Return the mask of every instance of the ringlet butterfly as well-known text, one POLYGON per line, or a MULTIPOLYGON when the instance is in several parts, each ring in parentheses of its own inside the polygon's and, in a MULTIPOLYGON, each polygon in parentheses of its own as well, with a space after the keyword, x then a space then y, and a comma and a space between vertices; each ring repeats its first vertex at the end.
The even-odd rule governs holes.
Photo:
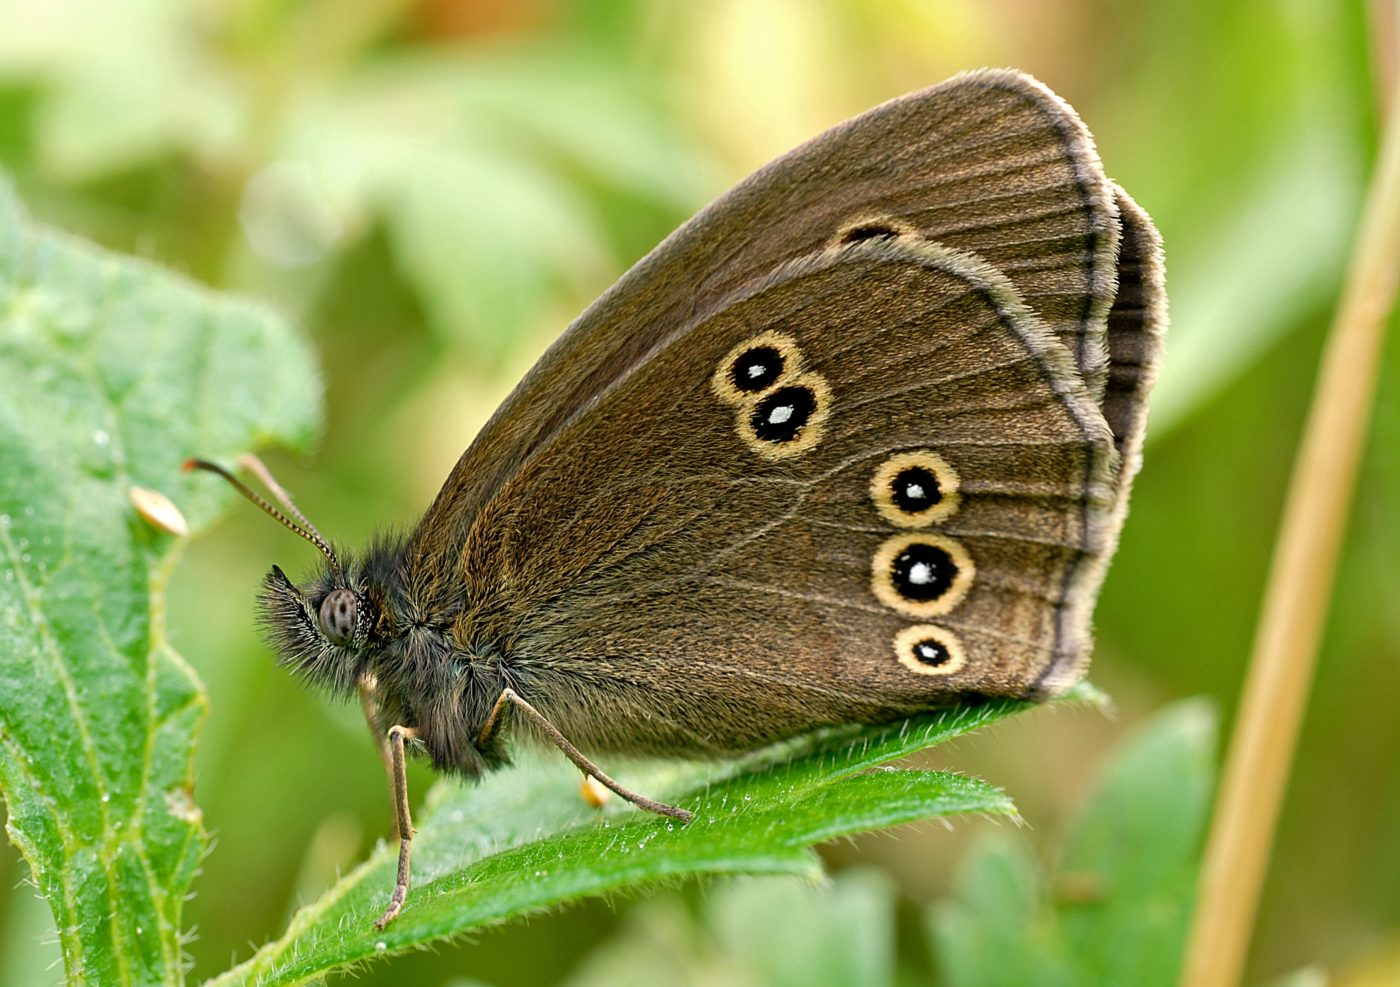
POLYGON ((831 129, 757 172, 678 229, 581 315, 526 376, 468 448, 413 531, 352 555, 334 550, 255 460, 250 462, 285 514, 212 462, 186 464, 218 472, 325 555, 321 570, 300 586, 273 566, 260 597, 261 618, 285 667, 340 696, 359 695, 391 776, 400 849, 397 884, 377 926, 393 921, 407 897, 412 832, 404 768, 405 747, 427 754, 438 769, 472 779, 507 763, 506 732, 521 717, 587 774, 637 806, 685 821, 691 814, 622 788, 577 749, 682 756, 733 754, 828 724, 887 721, 977 696, 1051 697, 1078 680, 1088 661, 1091 610, 1125 515, 1166 320, 1161 242, 1148 216, 1104 174, 1089 134, 1072 109, 1035 79, 1011 70, 980 70, 895 100, 831 129))

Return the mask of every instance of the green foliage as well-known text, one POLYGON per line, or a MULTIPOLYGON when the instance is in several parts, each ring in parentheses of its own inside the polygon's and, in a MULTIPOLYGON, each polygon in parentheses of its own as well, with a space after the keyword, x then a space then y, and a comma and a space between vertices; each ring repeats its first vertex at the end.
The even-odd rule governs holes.
POLYGON ((622 933, 600 947, 567 983, 567 987, 650 987, 658 982, 658 971, 665 971, 665 982, 674 987, 892 987, 896 982, 896 893, 891 880, 876 871, 844 871, 818 885, 806 880, 733 880, 710 888, 698 907, 699 915, 688 915, 673 899, 662 899, 634 911, 622 933))
POLYGON ((0 61, 43 74, 38 155, 43 166, 69 180, 99 180, 158 165, 167 154, 199 161, 209 174, 193 207, 213 229, 236 233, 230 244, 200 243, 180 260, 219 280, 284 294, 296 305, 309 304, 326 284, 322 277, 277 278, 341 256, 377 226, 384 229, 400 274, 416 294, 431 330, 480 359, 498 356, 553 299, 574 294, 613 268, 606 222, 587 187, 613 189, 683 216, 714 172, 618 65, 581 48, 538 43, 481 52, 453 46, 381 49, 376 45, 401 11, 397 0, 369 0, 350 12, 337 0, 320 0, 284 10, 213 12, 136 0, 110 0, 95 9, 66 4, 0 6, 0 61), (262 76, 259 85, 237 84, 249 70, 262 76), (125 39, 118 52, 109 42, 117 33, 125 39))
POLYGON ((733 766, 657 766, 624 776, 624 784, 692 809, 697 819, 686 826, 617 805, 599 820, 576 794, 576 774, 557 759, 500 772, 473 788, 445 782, 434 789, 415 841, 415 887, 401 916, 382 933, 371 927, 393 884, 396 844, 382 844, 370 860, 293 918, 287 934, 214 983, 297 984, 343 966, 403 951, 575 899, 693 875, 748 873, 820 875, 820 862, 809 848, 820 841, 935 816, 1015 812, 1008 797, 986 783, 946 772, 886 768, 886 762, 991 724, 1025 706, 1019 703, 989 703, 884 727, 846 729, 770 749, 733 766))
POLYGON ((174 540, 140 520, 129 498, 133 485, 166 491, 195 526, 207 523, 228 493, 180 476, 180 463, 189 454, 229 454, 270 437, 304 442, 315 416, 317 390, 308 351, 286 325, 262 310, 220 298, 150 265, 113 256, 27 222, 7 188, 0 188, 0 614, 0 786, 8 806, 8 834, 27 859, 37 886, 51 905, 70 979, 98 983, 175 982, 182 968, 181 907, 207 842, 192 792, 192 746, 207 703, 194 675, 164 639, 161 590, 169 572, 174 540))
POLYGON ((1199 854, 1214 782, 1215 720, 1208 708, 1197 700, 1171 706, 1143 726, 1112 762, 1052 870, 1044 871, 1022 839, 999 835, 986 841, 963 866, 953 898, 935 911, 931 920, 937 955, 949 987, 981 987, 1011 983, 1033 987, 1127 984, 1168 987, 1176 983, 1193 894, 1199 854))

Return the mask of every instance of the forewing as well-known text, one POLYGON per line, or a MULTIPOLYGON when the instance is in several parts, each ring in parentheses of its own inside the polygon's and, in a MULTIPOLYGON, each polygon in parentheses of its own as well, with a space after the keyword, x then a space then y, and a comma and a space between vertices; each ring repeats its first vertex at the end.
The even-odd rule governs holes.
POLYGON ((558 431, 716 303, 783 264, 835 242, 909 232, 980 256, 1004 275, 1044 326, 1063 340, 1092 397, 1102 395, 1106 373, 1105 320, 1114 290, 1119 229, 1114 198, 1086 129, 1071 108, 1036 80, 1011 70, 982 70, 884 104, 819 136, 760 170, 681 227, 584 312, 523 380, 462 457, 417 530, 410 549, 410 568, 420 573, 438 572, 462 551, 464 539, 482 505, 558 431))

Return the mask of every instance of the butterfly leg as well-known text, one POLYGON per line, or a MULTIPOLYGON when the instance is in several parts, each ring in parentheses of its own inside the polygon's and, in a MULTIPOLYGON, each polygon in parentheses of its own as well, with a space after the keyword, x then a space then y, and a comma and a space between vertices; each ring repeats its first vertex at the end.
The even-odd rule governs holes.
POLYGON ((400 857, 395 891, 389 907, 376 923, 376 927, 382 928, 395 917, 402 906, 408 889, 410 842, 413 834, 407 799, 407 788, 402 747, 403 739, 411 739, 412 731, 402 727, 393 728, 406 733, 398 742, 397 761, 392 748, 392 731, 386 732, 381 724, 377 694, 377 682, 371 674, 359 680, 358 689, 363 713, 373 738, 387 777, 395 828, 395 838, 400 840, 400 857))
POLYGON ((693 814, 687 810, 656 801, 627 789, 610 777, 584 755, 542 714, 508 686, 502 691, 478 736, 478 746, 484 745, 499 727, 501 715, 508 705, 513 706, 527 717, 568 759, 586 775, 590 776, 622 798, 642 809, 674 818, 686 824, 693 819, 693 814))
POLYGON ((374 676, 366 675, 360 679, 357 687, 363 714, 375 744, 376 750, 383 765, 391 799, 391 812, 394 808, 393 799, 395 779, 392 761, 385 731, 380 719, 377 695, 377 682, 374 676))
POLYGON ((396 883, 389 905, 374 923, 376 929, 383 929, 398 916, 405 901, 409 886, 411 847, 413 832, 408 796, 404 743, 414 737, 414 730, 401 725, 393 725, 387 732, 387 746, 390 760, 394 803, 395 822, 399 840, 399 851, 396 883))

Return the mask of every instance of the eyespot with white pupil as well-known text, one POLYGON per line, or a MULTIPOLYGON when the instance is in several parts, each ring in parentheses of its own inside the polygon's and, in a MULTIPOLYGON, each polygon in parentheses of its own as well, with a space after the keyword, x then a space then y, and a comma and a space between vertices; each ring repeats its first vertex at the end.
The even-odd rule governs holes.
POLYGON ((950 554, 940 546, 913 542, 894 558, 892 565, 892 581, 898 592, 906 599, 923 602, 947 595, 957 574, 957 568, 950 554))
POLYGON ((714 394, 726 403, 743 407, 773 388, 787 381, 800 371, 801 356, 797 343, 791 336, 773 331, 765 331, 736 344, 719 363, 711 378, 711 387, 714 394))
POLYGON ((894 650, 899 661, 907 668, 921 675, 938 676, 948 676, 961 669, 966 664, 966 656, 960 640, 950 630, 934 625, 923 624, 904 628, 894 637, 894 650))
POLYGON ((730 369, 730 381, 735 390, 748 394, 755 394, 764 391, 781 377, 785 366, 785 361, 781 353, 773 346, 765 345, 754 347, 744 352, 735 360, 730 369))
POLYGON ((354 638, 358 616, 358 603, 354 592, 348 589, 340 588, 333 591, 324 598, 320 605, 318 614, 320 628, 325 637, 334 644, 342 646, 349 644, 354 638))
POLYGON ((801 434, 803 428, 810 420, 817 404, 816 396, 811 388, 803 386, 790 386, 782 388, 760 401, 753 410, 750 421, 755 434, 761 441, 779 443, 791 442, 801 434))
POLYGON ((782 459, 799 455, 814 447, 820 439, 831 405, 830 389, 823 376, 813 373, 805 373, 792 378, 790 382, 768 392, 739 411, 737 425, 742 438, 752 451, 766 459, 782 459))
POLYGON ((941 501, 941 489, 936 477, 921 466, 913 466, 905 469, 896 476, 892 485, 893 502, 902 510, 911 514, 920 512, 941 501))
POLYGON ((871 480, 870 493, 873 503, 883 518, 900 527, 919 528, 949 518, 960 506, 959 476, 942 457, 930 450, 915 450, 890 456, 876 470, 871 480))
POLYGON ((922 533, 895 536, 885 541, 876 552, 872 562, 872 589, 879 601, 900 612, 917 617, 935 616, 949 612, 968 594, 974 578, 976 568, 966 550, 955 540, 939 535, 922 533))

